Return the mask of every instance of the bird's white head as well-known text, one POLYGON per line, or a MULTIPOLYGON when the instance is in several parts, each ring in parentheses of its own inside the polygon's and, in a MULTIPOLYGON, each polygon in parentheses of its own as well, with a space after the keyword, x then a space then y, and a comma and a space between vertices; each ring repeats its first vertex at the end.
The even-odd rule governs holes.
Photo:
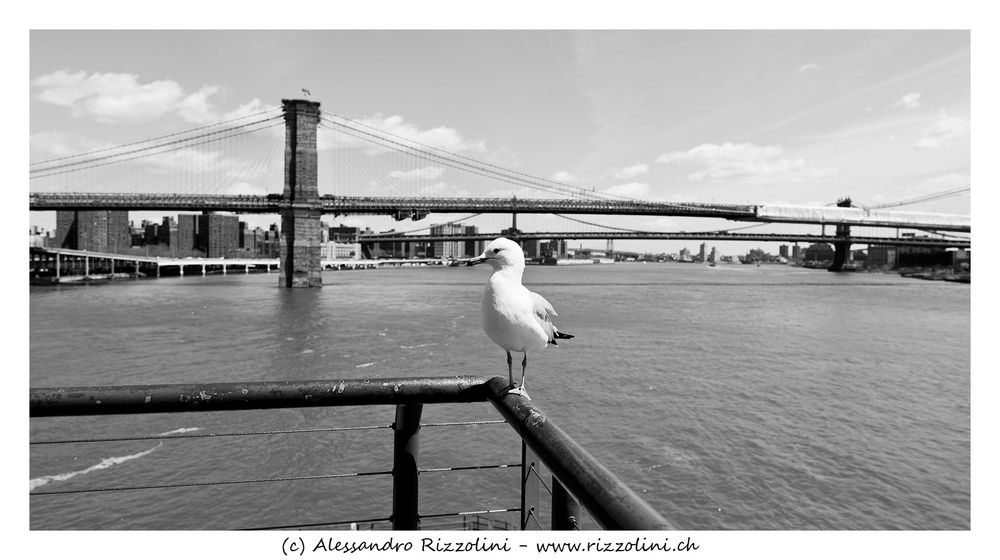
POLYGON ((520 246, 515 242, 506 238, 500 237, 489 243, 482 254, 466 262, 468 267, 485 262, 490 264, 494 270, 498 270, 510 268, 523 269, 525 265, 524 255, 520 246))

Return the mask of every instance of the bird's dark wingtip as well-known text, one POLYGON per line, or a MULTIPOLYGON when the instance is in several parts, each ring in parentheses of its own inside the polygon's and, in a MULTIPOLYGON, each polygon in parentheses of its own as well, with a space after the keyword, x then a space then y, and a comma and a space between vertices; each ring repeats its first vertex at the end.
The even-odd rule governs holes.
POLYGON ((554 334, 554 338, 557 339, 571 339, 575 337, 575 335, 564 333, 555 330, 554 334))

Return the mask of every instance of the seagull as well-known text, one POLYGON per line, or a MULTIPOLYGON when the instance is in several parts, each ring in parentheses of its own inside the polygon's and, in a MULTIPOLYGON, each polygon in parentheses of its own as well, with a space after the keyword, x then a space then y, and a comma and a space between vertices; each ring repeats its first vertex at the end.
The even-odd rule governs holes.
POLYGON ((486 262, 494 269, 488 280, 482 302, 482 318, 484 330, 491 340, 506 350, 509 378, 512 388, 509 393, 520 394, 529 398, 524 388, 528 352, 542 350, 549 344, 558 346, 557 339, 571 339, 575 336, 560 332, 551 321, 557 315, 551 304, 540 295, 525 288, 521 282, 525 266, 524 256, 519 244, 509 239, 501 237, 489 243, 481 255, 467 261, 467 267, 486 262), (511 351, 523 353, 521 386, 517 388, 513 381, 511 351))
POLYGON ((302 91, 305 96, 310 96, 311 94, 311 93, 308 89, 302 88, 302 91))

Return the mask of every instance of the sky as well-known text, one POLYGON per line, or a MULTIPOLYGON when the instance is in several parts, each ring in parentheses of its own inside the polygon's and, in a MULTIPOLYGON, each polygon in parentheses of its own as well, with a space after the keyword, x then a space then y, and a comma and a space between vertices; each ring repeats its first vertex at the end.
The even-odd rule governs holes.
MULTIPOLYGON (((193 128, 303 97, 303 87, 327 110, 482 161, 601 192, 648 200, 750 204, 827 205, 846 195, 862 207, 890 203, 970 185, 970 31, 855 30, 486 30, 287 30, 253 31, 189 30, 36 30, 30 32, 30 160, 34 162, 193 128)), ((747 224, 701 219, 616 217, 597 220, 602 224, 666 231, 702 231, 747 224)), ((898 208, 902 210, 969 214, 971 197, 965 194, 898 208)), ((459 216, 433 216, 418 225, 371 217, 326 217, 325 221, 406 230, 459 216)), ((618 249, 676 251, 699 243, 650 241, 616 243, 618 249)), ((31 224, 52 229, 55 213, 31 213, 31 224)), ((509 217, 480 218, 481 230, 497 231, 509 217)), ((248 222, 266 227, 277 216, 250 216, 248 222)), ((818 227, 783 226, 783 231, 818 232, 818 227)), ((734 243, 722 253, 739 253, 751 245, 734 243)), ((133 221, 156 216, 133 212, 133 221)))

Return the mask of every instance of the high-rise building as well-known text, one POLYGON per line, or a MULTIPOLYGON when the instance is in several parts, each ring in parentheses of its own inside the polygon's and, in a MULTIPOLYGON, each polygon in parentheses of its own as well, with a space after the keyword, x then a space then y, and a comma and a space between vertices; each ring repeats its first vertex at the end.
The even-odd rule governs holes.
POLYGON ((707 258, 707 251, 706 253, 707 244, 704 242, 700 244, 699 257, 699 261, 702 262, 706 262, 707 258))
POLYGON ((237 216, 211 213, 204 213, 198 216, 198 221, 197 245, 199 250, 203 251, 207 257, 215 258, 237 256, 239 245, 238 239, 239 235, 239 224, 237 216))
MULTIPOLYGON (((485 242, 478 240, 467 240, 465 243, 463 257, 474 257, 480 255, 483 251, 485 247, 485 242)), ((469 226, 464 226, 464 233, 467 235, 474 235, 478 233, 478 226, 471 225, 469 226)))
POLYGON ((172 237, 171 242, 171 248, 179 256, 185 256, 196 249, 198 226, 198 216, 190 214, 179 214, 177 218, 176 245, 172 237))
POLYGON ((90 251, 116 253, 123 252, 132 246, 131 231, 127 211, 114 211, 99 210, 95 211, 57 211, 57 219, 56 242, 58 247, 90 251))
POLYGON ((789 246, 784 244, 779 247, 779 256, 783 257, 786 259, 790 258, 789 257, 789 246))
POLYGON ((77 228, 75 211, 57 211, 56 229, 56 233, 54 241, 54 246, 58 248, 63 248, 76 249, 77 228))
MULTIPOLYGON (((434 241, 431 246, 432 254, 428 256, 443 258, 461 258, 467 256, 475 256, 466 254, 467 245, 465 241, 434 241)), ((474 226, 467 227, 456 223, 448 224, 432 225, 430 229, 430 235, 460 235, 467 234, 469 229, 471 229, 473 233, 478 230, 474 226)))

